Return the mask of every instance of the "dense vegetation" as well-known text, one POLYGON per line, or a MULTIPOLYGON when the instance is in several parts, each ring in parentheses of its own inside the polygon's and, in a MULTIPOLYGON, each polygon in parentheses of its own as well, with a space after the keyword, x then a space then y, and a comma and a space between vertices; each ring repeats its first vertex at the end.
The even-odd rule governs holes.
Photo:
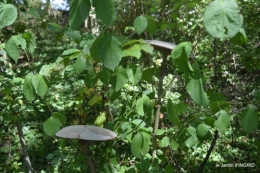
POLYGON ((148 1, 140 0, 69 0, 70 12, 51 8, 49 0, 45 4, 40 1, 23 0, 19 1, 6 0, 0 2, 0 129, 0 172, 69 172, 94 172, 85 161, 90 157, 85 155, 78 140, 67 140, 54 136, 60 129, 72 125, 94 125, 114 131, 117 135, 115 140, 104 142, 93 142, 90 148, 97 172, 125 173, 146 172, 233 172, 258 172, 260 168, 259 154, 260 150, 259 118, 260 92, 260 2, 256 0, 152 0, 148 1), (173 50, 150 44, 146 40, 159 40, 176 44, 173 50))

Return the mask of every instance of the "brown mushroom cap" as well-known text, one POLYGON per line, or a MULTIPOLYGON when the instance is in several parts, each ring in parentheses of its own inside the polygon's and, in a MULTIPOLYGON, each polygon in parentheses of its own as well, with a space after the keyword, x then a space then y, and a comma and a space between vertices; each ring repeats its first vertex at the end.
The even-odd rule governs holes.
POLYGON ((64 138, 75 139, 85 140, 92 141, 105 141, 112 140, 117 136, 114 132, 107 129, 101 128, 96 126, 80 125, 75 125, 71 126, 68 126, 62 129, 58 132, 57 131, 56 136, 64 138))
POLYGON ((176 46, 176 45, 171 43, 157 40, 145 40, 146 42, 150 44, 154 47, 156 48, 154 49, 159 48, 164 48, 169 50, 173 50, 176 46))

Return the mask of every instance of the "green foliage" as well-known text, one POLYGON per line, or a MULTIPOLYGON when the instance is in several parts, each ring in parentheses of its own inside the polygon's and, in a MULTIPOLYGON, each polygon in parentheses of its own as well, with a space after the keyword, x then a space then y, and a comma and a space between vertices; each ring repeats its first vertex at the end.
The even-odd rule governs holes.
MULTIPOLYGON (((210 172, 218 171, 215 164, 226 163, 255 163, 256 167, 240 170, 253 172, 258 169, 259 135, 259 79, 259 38, 257 13, 260 4, 229 0, 203 1, 194 0, 190 1, 128 1, 97 0, 93 1, 71 1, 69 15, 64 12, 54 10, 48 5, 19 4, 0 4, 1 29, 0 62, 0 151, 3 156, 0 162, 0 172, 27 172, 28 168, 23 160, 24 153, 19 144, 19 136, 15 128, 17 123, 21 123, 32 167, 38 172, 90 172, 80 141, 69 141, 55 137, 56 132, 63 127, 74 124, 99 126, 115 131, 117 137, 114 141, 99 143, 91 143, 90 148, 97 172, 192 172, 199 167, 206 155, 213 138, 213 131, 219 131, 220 135, 204 169, 210 172), (173 50, 168 50, 163 47, 150 45, 147 41, 153 39, 177 43, 173 50), (9 13, 6 7, 19 13, 18 19, 7 20, 5 14, 9 13), (87 17, 89 28, 85 29, 80 27, 87 17), (205 30, 213 37, 208 36, 205 30)), ((237 167, 225 169, 226 172, 238 172, 237 167)))
POLYGON ((144 32, 148 25, 148 21, 146 17, 144 16, 139 16, 135 18, 134 23, 134 27, 135 31, 140 35, 143 31, 144 32))
POLYGON ((69 19, 69 23, 72 29, 77 29, 85 20, 88 17, 91 6, 90 0, 71 0, 70 3, 70 10, 69 19))
POLYGON ((205 28, 209 34, 213 36, 214 37, 222 39, 220 40, 225 40, 234 37, 239 31, 243 23, 243 18, 242 14, 240 14, 238 5, 237 5, 236 1, 232 0, 215 0, 207 7, 205 12, 204 15, 204 22, 205 28))
POLYGON ((6 4, 1 2, 0 5, 0 29, 1 29, 5 27, 13 24, 17 18, 17 11, 15 7, 11 4, 6 4))

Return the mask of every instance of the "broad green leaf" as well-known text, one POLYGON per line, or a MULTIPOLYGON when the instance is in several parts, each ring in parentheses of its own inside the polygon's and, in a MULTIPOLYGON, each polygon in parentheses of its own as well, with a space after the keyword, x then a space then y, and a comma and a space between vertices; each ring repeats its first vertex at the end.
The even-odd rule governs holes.
POLYGON ((96 95, 94 96, 89 100, 88 104, 89 106, 93 106, 93 105, 101 102, 102 100, 102 96, 100 95, 96 95))
POLYGON ((100 58, 98 54, 98 47, 99 43, 104 36, 104 35, 102 32, 95 40, 92 45, 90 49, 91 57, 92 55, 93 60, 98 61, 100 61, 100 58))
POLYGON ((142 74, 140 66, 134 65, 128 65, 126 70, 128 77, 129 81, 133 84, 135 85, 136 84, 140 81, 142 74))
POLYGON ((190 148, 195 145, 195 139, 191 136, 185 141, 185 145, 189 148, 190 148))
POLYGON ((146 29, 149 33, 153 34, 155 31, 156 27, 156 23, 153 17, 150 16, 146 16, 148 21, 148 24, 146 29))
POLYGON ((64 127, 65 126, 67 121, 67 119, 65 115, 61 113, 57 112, 56 111, 53 115, 53 117, 57 118, 61 123, 64 127))
POLYGON ((145 127, 146 124, 145 123, 142 119, 135 119, 132 121, 132 125, 133 123, 137 128, 137 126, 141 128, 144 127, 145 127))
POLYGON ((98 74, 98 76, 101 82, 106 85, 109 83, 111 77, 111 73, 109 69, 105 68, 103 68, 98 74))
POLYGON ((194 102, 196 102, 196 103, 206 107, 206 105, 207 107, 209 102, 208 97, 206 93, 203 88, 202 79, 200 77, 200 72, 199 67, 197 63, 196 62, 193 66, 194 73, 193 75, 189 74, 186 74, 185 79, 186 89, 188 93, 194 102))
POLYGON ((62 55, 65 56, 70 55, 76 53, 77 53, 81 52, 77 49, 73 48, 72 49, 68 49, 63 52, 62 55))
POLYGON ((120 43, 117 38, 116 38, 112 36, 105 36, 99 41, 98 46, 98 57, 100 57, 101 61, 104 65, 106 67, 109 69, 114 70, 116 67, 120 62, 122 58, 122 51, 120 45, 120 43))
POLYGON ((226 111, 222 110, 220 111, 216 114, 218 117, 218 118, 215 122, 214 124, 218 131, 222 134, 223 134, 227 131, 229 126, 230 126, 230 116, 226 111))
POLYGON ((30 8, 29 10, 29 14, 30 14, 35 18, 40 18, 40 16, 39 9, 37 8, 30 8))
POLYGON ((45 77, 39 74, 37 74, 33 76, 32 79, 32 83, 33 87, 36 92, 36 94, 43 98, 47 93, 49 88, 46 82, 46 79, 44 78, 45 77))
POLYGON ((1 29, 14 23, 17 18, 17 11, 15 7, 11 4, 6 4, 1 2, 0 5, 0 29, 1 29))
POLYGON ((237 33, 240 29, 243 23, 243 17, 240 13, 240 10, 235 0, 216 0, 207 6, 209 7, 207 7, 203 17, 204 23, 206 30, 211 36, 225 40, 231 38, 237 34, 237 33))
POLYGON ((177 150, 179 146, 179 144, 174 140, 172 140, 171 143, 171 147, 173 150, 177 150))
POLYGON ((136 33, 140 35, 143 31, 144 32, 148 25, 148 21, 146 17, 144 16, 139 16, 135 18, 134 23, 134 25, 135 31, 138 32, 136 33))
POLYGON ((148 82, 149 83, 151 83, 152 79, 153 75, 154 76, 156 69, 154 68, 147 68, 149 69, 145 69, 142 74, 142 79, 148 82))
POLYGON ((124 86, 128 81, 128 77, 126 71, 122 66, 118 66, 115 70, 116 78, 115 90, 116 92, 120 90, 120 89, 124 87, 124 86))
POLYGON ((181 71, 185 73, 189 73, 193 71, 192 67, 189 62, 188 59, 190 55, 192 50, 191 43, 189 42, 182 42, 173 49, 171 53, 171 57, 173 61, 173 64, 181 71))
POLYGON ((148 153, 149 149, 149 145, 150 141, 149 141, 150 139, 146 137, 147 136, 141 133, 137 133, 139 134, 136 134, 132 140, 131 149, 132 153, 136 158, 140 158, 141 160, 141 154, 144 155, 147 153, 148 153))
POLYGON ((160 135, 164 134, 165 130, 163 129, 159 129, 156 131, 156 135, 160 136, 160 135))
POLYGON ((246 108, 248 109, 243 110, 240 115, 240 118, 239 123, 242 128, 245 132, 250 133, 254 131, 258 128, 259 124, 259 114, 257 110, 256 112, 256 106, 255 106, 251 104, 246 108))
POLYGON ((94 123, 95 125, 99 126, 103 126, 103 124, 106 120, 106 113, 104 112, 100 112, 100 114, 96 119, 94 123))
POLYGON ((22 35, 26 42, 26 49, 29 53, 33 54, 34 51, 37 46, 36 44, 36 40, 32 33, 26 32, 27 33, 23 33, 22 35))
POLYGON ((80 56, 79 55, 75 63, 75 70, 77 74, 81 74, 83 72, 87 69, 86 66, 86 59, 81 53, 80 56))
POLYGON ((206 117, 205 120, 205 124, 213 128, 214 127, 215 119, 211 117, 206 117))
POLYGON ((22 49, 25 49, 26 47, 26 42, 24 38, 20 35, 16 35, 14 36, 13 36, 7 41, 6 46, 6 50, 8 55, 16 62, 18 61, 20 54, 19 56, 19 51, 18 46, 21 46, 22 49))
POLYGON ((180 121, 178 115, 176 111, 176 106, 173 104, 171 100, 168 100, 167 107, 167 111, 169 120, 170 120, 173 125, 177 125, 179 127, 181 126, 180 121))
POLYGON ((115 19, 116 15, 115 14, 115 9, 113 0, 94 0, 93 3, 94 8, 95 6, 95 10, 96 14, 98 20, 99 18, 104 24, 108 26, 112 24, 115 19))
POLYGON ((170 143, 170 141, 169 137, 166 136, 162 138, 159 142, 159 146, 162 147, 168 147, 170 143))
POLYGON ((95 87, 93 86, 97 83, 98 79, 98 76, 94 75, 86 74, 84 82, 86 86, 90 88, 91 87, 95 87))
POLYGON ((141 49, 139 45, 138 44, 134 44, 130 46, 123 50, 122 55, 124 57, 128 56, 133 57, 137 57, 135 58, 140 59, 141 55, 141 49))
POLYGON ((69 25, 70 25, 72 29, 77 29, 86 19, 88 17, 91 6, 90 0, 71 0, 70 2, 69 19, 69 25))
POLYGON ((231 42, 236 45, 245 45, 247 43, 248 39, 248 37, 247 37, 243 28, 241 28, 237 34, 229 40, 231 41, 231 42))
POLYGON ((31 102, 32 101, 35 99, 35 93, 33 87, 31 78, 27 77, 28 78, 25 78, 23 85, 23 93, 26 99, 31 102))
POLYGON ((137 113, 141 115, 141 116, 148 115, 150 117, 152 113, 152 109, 153 109, 152 103, 148 96, 144 95, 144 96, 138 99, 136 103, 136 109, 137 113))
POLYGON ((49 118, 45 121, 44 120, 43 127, 44 131, 47 135, 51 136, 55 136, 56 133, 60 130, 61 124, 60 120, 52 116, 49 118))
POLYGON ((60 27, 61 26, 55 23, 47 23, 47 28, 52 32, 58 32, 62 31, 62 28, 60 27))
POLYGON ((81 39, 81 35, 79 31, 75 31, 67 30, 66 32, 65 30, 65 35, 72 39, 74 41, 75 41, 78 45, 81 39))
POLYGON ((197 126, 197 133, 200 138, 202 138, 207 134, 209 130, 207 125, 203 124, 201 124, 197 126))
POLYGON ((193 140, 197 140, 197 133, 195 128, 191 126, 190 125, 187 129, 188 133, 195 139, 193 140))

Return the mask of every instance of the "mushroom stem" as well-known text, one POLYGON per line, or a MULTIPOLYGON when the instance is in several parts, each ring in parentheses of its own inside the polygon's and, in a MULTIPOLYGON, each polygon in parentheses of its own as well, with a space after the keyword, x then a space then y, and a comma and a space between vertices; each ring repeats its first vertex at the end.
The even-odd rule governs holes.
POLYGON ((95 165, 93 160, 92 158, 92 154, 89 148, 89 142, 87 141, 82 141, 82 148, 84 153, 86 157, 87 163, 89 167, 91 173, 96 173, 95 165))

